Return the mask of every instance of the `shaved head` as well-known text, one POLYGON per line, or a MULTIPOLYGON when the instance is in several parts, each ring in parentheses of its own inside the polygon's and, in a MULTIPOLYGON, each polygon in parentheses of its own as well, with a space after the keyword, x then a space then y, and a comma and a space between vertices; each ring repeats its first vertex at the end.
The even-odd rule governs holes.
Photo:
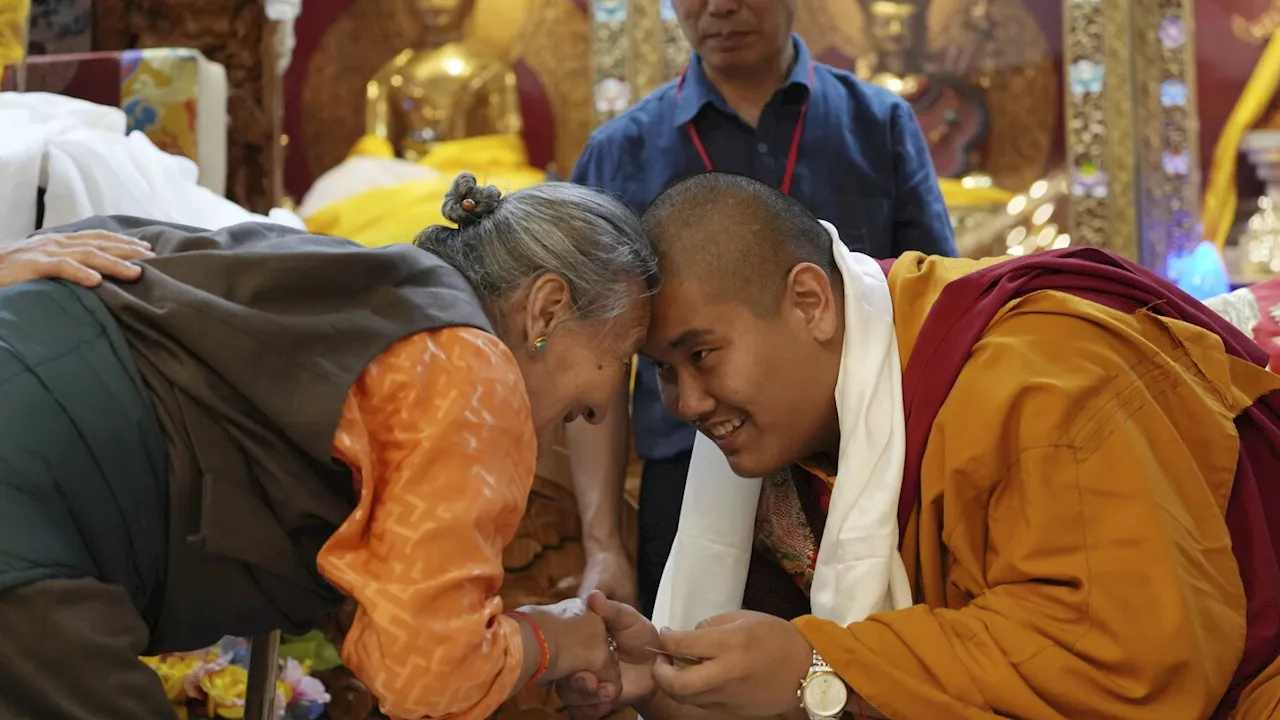
POLYGON ((717 443, 735 472, 745 477, 764 477, 796 462, 839 446, 839 425, 834 398, 843 341, 842 289, 829 233, 803 206, 779 191, 748 178, 719 172, 698 175, 673 186, 656 199, 642 219, 658 256, 663 285, 654 298, 650 325, 643 351, 654 363, 664 406, 717 443))
POLYGON ((802 204, 771 186, 740 175, 713 172, 696 175, 670 187, 656 198, 643 215, 644 226, 658 253, 661 274, 667 282, 678 278, 698 285, 715 297, 740 301, 762 316, 776 313, 791 270, 802 262, 818 266, 838 288, 840 277, 834 265, 831 235, 802 204))

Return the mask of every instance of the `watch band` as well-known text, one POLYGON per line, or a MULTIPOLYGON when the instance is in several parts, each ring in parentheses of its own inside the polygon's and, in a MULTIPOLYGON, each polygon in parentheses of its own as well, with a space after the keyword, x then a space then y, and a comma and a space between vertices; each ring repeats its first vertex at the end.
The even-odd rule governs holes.
POLYGON ((809 672, 831 671, 834 672, 833 668, 828 664, 815 649, 812 654, 812 664, 809 672))

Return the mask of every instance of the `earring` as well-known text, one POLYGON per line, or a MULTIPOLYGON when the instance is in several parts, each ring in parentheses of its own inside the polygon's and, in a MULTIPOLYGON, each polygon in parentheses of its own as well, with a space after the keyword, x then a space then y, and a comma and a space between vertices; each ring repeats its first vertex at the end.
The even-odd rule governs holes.
POLYGON ((533 341, 532 346, 533 353, 540 353, 545 350, 549 339, 545 336, 540 336, 533 341))

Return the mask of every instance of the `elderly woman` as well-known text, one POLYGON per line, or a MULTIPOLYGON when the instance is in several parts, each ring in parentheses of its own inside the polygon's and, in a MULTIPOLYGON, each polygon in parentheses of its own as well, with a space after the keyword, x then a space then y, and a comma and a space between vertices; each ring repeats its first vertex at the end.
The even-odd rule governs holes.
POLYGON ((0 290, 0 669, 0 717, 64 720, 173 717, 157 680, 136 655, 203 647, 225 634, 249 635, 275 628, 298 631, 352 596, 360 605, 342 657, 395 718, 485 717, 527 683, 588 671, 618 677, 602 621, 577 601, 503 613, 501 554, 522 517, 541 434, 577 416, 598 421, 645 332, 657 263, 638 222, 618 201, 575 185, 548 183, 503 196, 463 174, 445 199, 443 213, 459 227, 428 227, 414 243, 377 249, 270 225, 248 224, 211 232, 131 218, 92 218, 22 247, 0 270, 67 277, 96 289, 52 281, 24 282, 0 290), (117 259, 149 254, 139 240, 154 248, 136 282, 98 282, 98 272, 130 278, 117 259))

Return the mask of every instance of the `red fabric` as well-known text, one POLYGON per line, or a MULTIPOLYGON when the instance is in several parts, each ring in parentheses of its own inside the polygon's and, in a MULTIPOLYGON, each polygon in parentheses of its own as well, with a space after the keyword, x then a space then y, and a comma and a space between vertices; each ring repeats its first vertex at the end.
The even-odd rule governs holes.
MULTIPOLYGON (((903 532, 919 500, 921 466, 933 422, 974 347, 992 318, 1010 301, 1040 290, 1058 290, 1128 313, 1143 308, 1218 333, 1228 353, 1265 368, 1268 354, 1231 324, 1164 279, 1131 262, 1095 248, 1083 247, 1049 251, 1012 259, 982 269, 947 284, 925 320, 903 374, 903 392, 906 428, 906 458, 898 521, 903 532)), ((1245 652, 1230 687, 1214 717, 1224 719, 1245 687, 1280 654, 1280 497, 1280 393, 1272 393, 1258 400, 1235 421, 1242 446, 1226 518, 1247 599, 1247 632, 1245 652)), ((892 263, 881 263, 887 272, 892 263)))
POLYGON ((1253 339, 1270 354, 1272 370, 1280 372, 1280 276, 1269 280, 1251 285, 1248 290, 1255 298, 1261 313, 1261 319, 1253 331, 1253 339))
MULTIPOLYGON (((121 77, 126 59, 121 51, 35 56, 27 58, 25 90, 29 92, 47 92, 69 96, 112 107, 120 107, 121 97, 121 77)), ((0 90, 15 90, 16 78, 11 76, 6 84, 0 86, 0 90)))

